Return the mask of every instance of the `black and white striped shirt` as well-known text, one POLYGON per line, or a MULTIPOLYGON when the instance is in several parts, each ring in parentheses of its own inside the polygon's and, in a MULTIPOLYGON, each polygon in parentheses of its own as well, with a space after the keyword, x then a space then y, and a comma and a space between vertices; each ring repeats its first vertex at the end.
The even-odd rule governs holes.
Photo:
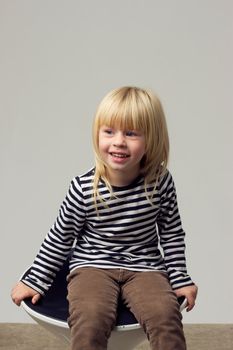
POLYGON ((173 289, 179 288, 193 284, 186 270, 184 234, 178 209, 174 182, 169 171, 159 180, 156 191, 152 192, 155 184, 147 185, 147 194, 153 194, 151 201, 146 194, 143 177, 138 177, 130 186, 120 187, 113 187, 114 196, 111 196, 104 182, 99 182, 99 192, 105 202, 98 201, 98 213, 96 209, 93 198, 93 186, 94 168, 83 175, 76 177, 72 180, 66 196, 60 208, 59 215, 44 240, 29 273, 22 281, 42 294, 49 289, 57 272, 72 251, 70 263, 70 270, 81 267, 119 268, 137 271, 160 271, 167 272, 173 289))

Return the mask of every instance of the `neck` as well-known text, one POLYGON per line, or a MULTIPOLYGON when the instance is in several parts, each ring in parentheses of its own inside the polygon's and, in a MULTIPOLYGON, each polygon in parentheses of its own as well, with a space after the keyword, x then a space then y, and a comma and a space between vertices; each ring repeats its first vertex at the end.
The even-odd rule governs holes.
POLYGON ((108 170, 107 174, 109 181, 112 186, 121 187, 122 187, 126 186, 130 184, 139 176, 139 172, 134 173, 130 174, 126 174, 119 171, 120 172, 113 171, 115 172, 112 172, 108 170))

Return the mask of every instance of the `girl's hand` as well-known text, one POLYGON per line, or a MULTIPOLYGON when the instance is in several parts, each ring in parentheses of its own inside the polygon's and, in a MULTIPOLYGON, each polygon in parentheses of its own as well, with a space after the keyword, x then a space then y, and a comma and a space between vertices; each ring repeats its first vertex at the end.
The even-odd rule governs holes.
POLYGON ((181 297, 182 296, 186 297, 188 305, 187 307, 187 311, 191 311, 193 308, 195 304, 195 302, 197 295, 198 289, 196 285, 193 285, 184 287, 174 290, 174 291, 177 297, 181 297))
POLYGON ((18 282, 13 288, 11 292, 11 297, 13 301, 16 305, 20 306, 22 300, 23 300, 26 298, 31 298, 31 301, 34 305, 39 300, 41 296, 38 292, 26 285, 22 282, 18 282))

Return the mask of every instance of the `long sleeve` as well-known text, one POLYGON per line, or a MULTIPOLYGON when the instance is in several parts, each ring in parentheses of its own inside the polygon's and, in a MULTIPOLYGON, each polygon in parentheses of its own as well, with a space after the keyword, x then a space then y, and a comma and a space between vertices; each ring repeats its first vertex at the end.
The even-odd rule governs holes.
POLYGON ((183 230, 177 203, 176 189, 171 175, 168 171, 161 181, 159 186, 160 196, 160 211, 157 223, 158 225, 160 240, 160 244, 163 250, 165 263, 172 288, 175 289, 194 284, 187 273, 185 253, 185 244, 184 240, 185 234, 183 230))
POLYGON ((46 236, 35 259, 33 264, 30 269, 30 271, 22 281, 29 286, 36 290, 41 294, 44 295, 51 285, 57 272, 59 271, 70 252, 79 233, 83 226, 85 218, 85 213, 82 190, 78 178, 74 178, 71 182, 68 192, 60 208, 58 216, 54 224, 46 236))

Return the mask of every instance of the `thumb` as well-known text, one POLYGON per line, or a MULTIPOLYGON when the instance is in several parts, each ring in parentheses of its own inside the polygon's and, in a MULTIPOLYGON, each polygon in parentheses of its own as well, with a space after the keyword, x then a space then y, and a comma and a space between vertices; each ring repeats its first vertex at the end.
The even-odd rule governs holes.
POLYGON ((36 304, 40 298, 40 294, 38 293, 33 296, 31 302, 32 300, 32 304, 36 304))

